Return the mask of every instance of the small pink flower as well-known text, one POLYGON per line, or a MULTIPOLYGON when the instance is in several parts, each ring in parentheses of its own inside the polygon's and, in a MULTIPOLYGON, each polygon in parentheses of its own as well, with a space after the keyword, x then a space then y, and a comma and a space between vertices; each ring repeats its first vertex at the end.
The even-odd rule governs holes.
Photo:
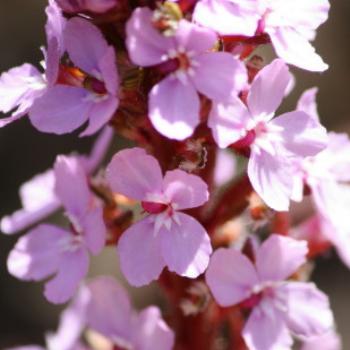
POLYGON ((158 32, 152 24, 152 11, 147 8, 136 8, 127 24, 127 46, 130 57, 133 63, 144 67, 162 65, 171 72, 166 77, 152 88, 149 95, 149 117, 155 128, 162 134, 173 139, 182 140, 190 136, 200 121, 200 102, 198 92, 213 100, 224 101, 237 94, 246 83, 246 70, 244 64, 228 53, 211 51, 217 42, 217 37, 213 31, 196 25, 185 20, 181 20, 174 35, 167 37, 158 32))
POLYGON ((287 65, 281 59, 276 59, 260 71, 254 79, 247 97, 247 106, 238 97, 227 103, 215 103, 210 114, 208 123, 212 130, 214 138, 218 145, 223 148, 235 143, 245 147, 250 147, 250 155, 248 165, 248 175, 254 189, 271 208, 281 211, 287 210, 293 193, 295 166, 294 159, 301 159, 316 154, 326 147, 327 141, 326 129, 316 120, 302 111, 295 111, 283 114, 273 119, 275 112, 281 103, 291 78, 287 65))
POLYGON ((61 67, 61 75, 54 86, 49 87, 41 97, 37 99, 29 111, 29 117, 32 124, 40 131, 58 134, 62 134, 72 132, 87 122, 89 123, 87 127, 79 136, 86 136, 94 134, 109 121, 118 107, 119 101, 117 94, 119 79, 116 64, 116 60, 114 48, 108 45, 99 29, 87 20, 75 17, 67 22, 64 32, 65 47, 70 59, 84 74, 70 74, 66 67, 61 67))
POLYGON ((213 253, 206 275, 206 280, 215 300, 223 307, 240 304, 244 307, 253 308, 242 332, 244 340, 250 350, 290 349, 293 343, 290 333, 302 338, 309 338, 323 334, 330 330, 333 324, 333 319, 327 296, 316 288, 314 284, 288 281, 283 281, 289 277, 306 261, 307 247, 305 242, 277 235, 271 235, 260 247, 257 251, 254 265, 245 255, 233 248, 227 249, 221 248, 213 253))
MULTIPOLYGON (((25 229, 47 217, 60 208, 61 203, 55 191, 55 173, 53 169, 49 169, 44 172, 36 175, 31 179, 22 184, 19 189, 19 196, 23 207, 9 215, 2 217, 0 221, 0 229, 5 234, 13 234, 25 229)), ((69 157, 76 157, 84 168, 87 174, 93 173, 102 161, 107 151, 112 139, 113 131, 110 127, 106 127, 97 138, 89 156, 78 155, 69 157)))
POLYGON ((7 113, 13 111, 11 117, 0 119, 0 128, 8 124, 19 119, 28 113, 37 100, 56 82, 58 74, 59 60, 64 51, 63 33, 66 23, 61 11, 54 0, 50 0, 46 9, 47 21, 45 27, 47 43, 47 49, 43 50, 45 61, 45 74, 42 74, 37 68, 30 64, 26 63, 20 66, 11 69, 0 76, 0 112, 7 113))
POLYGON ((255 35, 268 34, 272 44, 278 57, 282 58, 285 62, 310 71, 323 71, 329 67, 316 52, 314 47, 309 43, 316 37, 316 29, 327 20, 330 5, 328 0, 301 1, 291 0, 246 0, 242 1, 232 0, 200 0, 197 4, 194 11, 194 20, 202 25, 215 30, 222 35, 241 35, 251 37, 255 35))
POLYGON ((88 282, 82 288, 76 299, 88 297, 88 301, 86 305, 86 325, 90 328, 100 333, 109 339, 119 348, 143 350, 172 350, 174 343, 174 333, 167 325, 162 318, 160 311, 158 307, 150 306, 139 312, 133 309, 128 294, 112 277, 104 276, 100 276, 88 282))
POLYGON ((197 176, 189 174, 181 170, 167 171, 164 177, 157 161, 154 157, 150 156, 141 148, 134 148, 119 152, 113 158, 107 169, 107 179, 113 191, 134 199, 140 200, 143 208, 149 215, 136 223, 124 232, 120 239, 117 247, 122 271, 131 285, 139 286, 144 285, 158 278, 165 265, 171 271, 186 277, 195 278, 206 270, 212 250, 209 238, 205 230, 197 220, 181 211, 183 210, 197 207, 205 203, 208 199, 207 185, 197 176))
POLYGON ((96 255, 101 251, 105 243, 106 228, 103 220, 102 209, 98 204, 89 189, 86 174, 78 159, 59 156, 54 166, 55 180, 55 194, 63 205, 71 225, 71 230, 62 229, 53 225, 43 224, 36 227, 20 238, 8 258, 8 268, 10 273, 21 280, 42 280, 53 275, 56 275, 45 284, 45 295, 48 300, 54 303, 63 303, 73 296, 80 281, 87 274, 89 265, 89 253, 96 255))

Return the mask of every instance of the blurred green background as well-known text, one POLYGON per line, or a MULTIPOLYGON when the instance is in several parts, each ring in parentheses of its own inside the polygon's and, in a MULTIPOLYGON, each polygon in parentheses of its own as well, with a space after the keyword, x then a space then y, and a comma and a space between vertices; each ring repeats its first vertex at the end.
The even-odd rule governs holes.
MULTIPOLYGON (((288 111, 294 107, 298 97, 304 89, 315 85, 319 87, 319 111, 323 122, 329 129, 338 130, 350 129, 350 70, 349 65, 350 59, 350 2, 346 0, 333 0, 329 21, 320 28, 316 44, 317 50, 330 66, 329 70, 321 75, 294 70, 297 80, 296 87, 284 106, 288 111)), ((17 191, 20 184, 27 179, 51 166, 57 154, 69 153, 72 149, 87 153, 93 139, 79 139, 76 134, 61 137, 37 132, 24 117, 22 120, 0 130, 0 216, 11 212, 20 206, 17 191)), ((44 343, 43 331, 56 328, 58 308, 46 302, 42 296, 42 284, 32 284, 18 281, 8 275, 6 268, 6 256, 18 237, 0 236, 0 348, 19 344, 44 343)), ((42 58, 39 47, 45 43, 44 30, 45 17, 44 8, 47 2, 43 0, 1 0, 0 9, 0 72, 27 61, 36 65, 42 58)), ((333 253, 332 259, 320 259, 313 278, 320 288, 330 295, 339 330, 344 339, 344 349, 350 349, 350 272, 333 253)), ((94 267, 93 274, 105 272, 110 273, 118 270, 114 250, 110 248, 94 267)), ((140 290, 137 297, 139 306, 144 303, 144 290, 140 290)))

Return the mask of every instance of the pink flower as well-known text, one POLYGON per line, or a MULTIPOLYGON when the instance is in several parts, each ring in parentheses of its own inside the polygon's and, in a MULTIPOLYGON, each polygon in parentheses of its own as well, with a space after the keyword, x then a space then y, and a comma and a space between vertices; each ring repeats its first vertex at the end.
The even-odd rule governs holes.
POLYGON ((276 59, 258 73, 253 82, 247 97, 247 106, 238 98, 233 99, 228 103, 215 103, 210 114, 208 123, 212 130, 214 138, 218 145, 223 148, 235 143, 239 147, 250 147, 250 155, 248 165, 248 176, 255 190, 270 207, 276 210, 283 211, 288 209, 290 199, 293 195, 293 191, 295 167, 295 159, 303 158, 316 154, 326 147, 327 141, 326 131, 319 122, 302 111, 295 111, 283 114, 276 118, 272 119, 283 98, 291 78, 288 68, 282 60, 276 59))
POLYGON ((127 46, 130 57, 133 63, 145 67, 158 65, 170 73, 160 82, 153 87, 149 95, 149 116, 154 127, 162 134, 173 139, 182 140, 190 136, 200 121, 200 102, 198 92, 213 100, 224 101, 237 94, 246 82, 246 70, 244 64, 234 58, 230 54, 222 52, 211 52, 217 41, 217 36, 210 30, 196 25, 185 20, 181 20, 174 35, 167 37, 158 32, 152 24, 152 11, 147 8, 136 8, 127 24, 127 46))
MULTIPOLYGON (((329 141, 326 149, 314 156, 299 161, 296 166, 298 171, 294 175, 294 190, 293 199, 297 201, 301 201, 303 197, 304 186, 307 185, 311 192, 311 196, 317 213, 321 234, 325 236, 335 247, 339 255, 345 264, 350 268, 350 221, 347 211, 350 201, 350 188, 348 184, 350 180, 350 141, 348 135, 339 133, 330 132, 328 135, 329 141)), ((310 89, 303 94, 298 103, 298 109, 306 110, 312 113, 313 117, 318 121, 317 106, 315 101, 317 89, 310 89)))
MULTIPOLYGON (((23 184, 19 189, 19 196, 22 204, 22 208, 7 216, 0 219, 0 228, 3 233, 8 234, 14 234, 38 222, 51 214, 60 208, 61 203, 55 191, 55 173, 53 169, 48 169, 45 172, 38 174, 23 184)), ((91 153, 87 156, 69 156, 76 157, 84 168, 87 174, 93 173, 102 161, 107 151, 113 136, 113 130, 107 126, 100 134, 96 140, 91 153)))
POLYGON ((56 82, 58 74, 58 70, 59 60, 64 51, 63 32, 65 27, 66 21, 62 15, 61 11, 54 0, 50 0, 46 10, 47 20, 45 28, 48 48, 43 51, 45 59, 45 74, 43 74, 31 64, 26 63, 18 67, 13 68, 8 71, 3 73, 0 77, 0 112, 7 113, 15 109, 11 116, 0 120, 0 128, 8 124, 19 119, 28 113, 38 98, 44 94, 46 90, 56 82))
POLYGON ((147 284, 158 277, 165 266, 180 275, 194 279, 206 269, 212 249, 209 238, 205 230, 197 220, 181 211, 185 209, 198 207, 208 200, 208 194, 207 185, 197 176, 188 174, 181 170, 167 171, 164 177, 156 159, 146 154, 145 150, 138 148, 120 151, 113 158, 107 169, 107 179, 113 191, 134 199, 140 200, 143 208, 149 215, 136 223, 124 232, 120 239, 117 247, 120 260, 121 268, 129 283, 135 286, 139 286, 147 284))
POLYGON ((45 295, 48 300, 54 303, 62 303, 67 301, 74 293, 80 281, 88 273, 89 259, 89 253, 98 254, 104 246, 106 230, 102 214, 102 208, 98 204, 89 189, 86 174, 78 159, 59 156, 54 166, 55 178, 55 192, 57 197, 63 205, 71 225, 71 230, 62 229, 53 225, 43 224, 36 227, 20 238, 8 258, 8 268, 10 273, 21 280, 32 280, 36 281, 45 279, 50 276, 56 275, 45 284, 45 295))
POLYGON ((316 29, 327 20, 330 5, 328 0, 316 0, 312 1, 292 0, 264 0, 258 2, 258 9, 261 16, 259 25, 262 32, 268 33, 273 46, 278 56, 288 63, 310 71, 325 71, 329 66, 323 62, 321 57, 315 52, 315 48, 309 43, 316 37, 316 29))
POLYGON ((327 69, 328 65, 324 63, 322 59, 315 51, 314 47, 309 43, 316 37, 316 29, 327 20, 330 6, 328 0, 300 1, 302 0, 246 0, 242 1, 230 0, 202 0, 197 3, 194 13, 194 20, 206 27, 211 28, 223 35, 237 35, 250 36, 259 35, 264 33, 268 34, 278 57, 282 58, 285 62, 310 71, 323 71, 327 69))
POLYGON ((117 95, 119 78, 117 73, 115 52, 113 47, 108 45, 101 32, 87 20, 75 17, 69 20, 64 31, 65 46, 71 60, 81 71, 72 70, 62 65, 60 76, 57 83, 45 91, 45 94, 38 98, 30 109, 29 116, 32 123, 38 130, 58 134, 70 133, 89 121, 88 126, 79 136, 85 136, 94 134, 111 119, 118 106, 119 102, 117 95))
MULTIPOLYGON (((86 323, 88 327, 100 333, 109 339, 119 348, 143 350, 172 350, 174 343, 174 333, 163 320, 159 309, 154 306, 150 306, 140 312, 135 311, 132 307, 129 297, 125 290, 111 277, 105 276, 101 276, 90 281, 83 287, 81 291, 88 296, 88 302, 86 306, 86 323)), ((77 295, 80 298, 81 293, 77 295)))
POLYGON ((58 5, 66 12, 73 13, 88 11, 95 13, 103 13, 115 7, 119 0, 57 0, 58 5))
POLYGON ((244 255, 233 248, 229 249, 219 248, 212 256, 206 275, 206 280, 215 299, 221 306, 225 307, 241 303, 242 307, 250 307, 252 311, 246 323, 242 333, 245 341, 249 349, 254 350, 290 349, 293 343, 290 332, 303 339, 321 335, 330 330, 333 324, 333 318, 327 296, 316 288, 314 284, 288 281, 283 281, 293 274, 306 260, 307 247, 305 242, 277 235, 271 235, 260 247, 257 251, 254 264, 244 255))

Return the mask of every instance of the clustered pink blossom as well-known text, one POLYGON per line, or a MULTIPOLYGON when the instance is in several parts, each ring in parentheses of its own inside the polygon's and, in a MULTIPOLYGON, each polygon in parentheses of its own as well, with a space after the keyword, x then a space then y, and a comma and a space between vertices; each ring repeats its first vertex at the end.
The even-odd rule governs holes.
POLYGON ((45 345, 27 345, 10 348, 14 350, 100 350, 95 333, 113 350, 213 350, 221 343, 238 350, 287 350, 297 345, 300 350, 341 350, 341 344, 327 295, 310 282, 312 261, 334 246, 344 263, 350 268, 350 221, 347 209, 350 202, 350 140, 346 134, 327 131, 321 123, 316 104, 317 87, 302 93, 295 110, 285 113, 276 112, 295 84, 289 65, 313 72, 324 72, 328 66, 312 45, 318 27, 327 20, 330 7, 328 0, 188 0, 168 1, 86 0, 49 0, 46 9, 46 47, 41 71, 27 62, 0 75, 0 111, 8 115, 0 120, 0 128, 26 116, 38 131, 57 134, 74 133, 80 137, 98 134, 90 155, 58 155, 53 167, 24 183, 19 190, 22 208, 2 218, 0 224, 2 232, 9 235, 26 229, 9 254, 7 264, 9 274, 23 281, 45 281, 44 296, 53 304, 70 303, 63 309, 57 331, 45 334, 45 345), (143 287, 157 281, 162 298, 161 307, 153 305, 136 311, 125 288, 111 276, 89 276, 91 257, 102 255, 106 247, 114 247, 122 275, 132 287, 143 287), (132 146, 120 150, 104 165, 114 134, 127 138, 132 146), (293 209, 303 204, 308 196, 312 204, 292 228, 293 209), (255 50, 263 45, 271 45, 277 57, 269 61, 255 50), (60 225, 40 222, 60 209, 64 211, 60 225))

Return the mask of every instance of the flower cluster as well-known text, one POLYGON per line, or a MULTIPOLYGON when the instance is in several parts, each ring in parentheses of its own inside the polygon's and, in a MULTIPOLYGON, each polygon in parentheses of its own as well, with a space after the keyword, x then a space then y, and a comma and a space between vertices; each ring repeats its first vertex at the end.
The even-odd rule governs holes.
MULTIPOLYGON (((313 72, 324 72, 328 67, 311 44, 318 28, 328 18, 329 0, 188 0, 166 1, 88 0, 49 0, 47 6, 46 45, 42 70, 26 63, 0 75, 0 111, 9 115, 0 120, 1 127, 27 116, 36 129, 44 133, 64 134, 78 131, 78 136, 85 137, 99 133, 90 155, 58 155, 52 168, 25 183, 19 190, 23 208, 1 219, 1 229, 5 235, 28 229, 11 250, 7 263, 9 273, 22 281, 45 281, 44 294, 48 301, 57 304, 69 302, 62 314, 57 332, 46 334, 46 350, 99 350, 98 339, 104 339, 109 349, 162 350, 219 349, 219 341, 228 348, 258 350, 291 349, 296 339, 302 349, 339 350, 341 346, 327 296, 309 281, 312 260, 334 246, 345 264, 350 267, 350 222, 346 213, 350 197, 350 140, 347 135, 325 131, 317 112, 316 87, 302 94, 295 111, 274 115, 293 87, 294 81, 289 65, 313 72), (122 274, 131 286, 142 287, 156 280, 164 295, 168 307, 149 306, 141 311, 134 310, 125 289, 109 275, 87 279, 91 256, 99 256, 107 246, 114 246, 122 274), (290 227, 291 202, 300 203, 307 195, 313 200, 312 214, 303 216, 300 226, 290 227), (117 152, 104 169, 101 165, 115 134, 130 140, 133 146, 117 152), (40 222, 59 209, 64 211, 63 227, 40 222), (254 50, 271 44, 277 57, 269 63, 254 50)), ((11 349, 44 349, 40 346, 29 345, 11 349)))

